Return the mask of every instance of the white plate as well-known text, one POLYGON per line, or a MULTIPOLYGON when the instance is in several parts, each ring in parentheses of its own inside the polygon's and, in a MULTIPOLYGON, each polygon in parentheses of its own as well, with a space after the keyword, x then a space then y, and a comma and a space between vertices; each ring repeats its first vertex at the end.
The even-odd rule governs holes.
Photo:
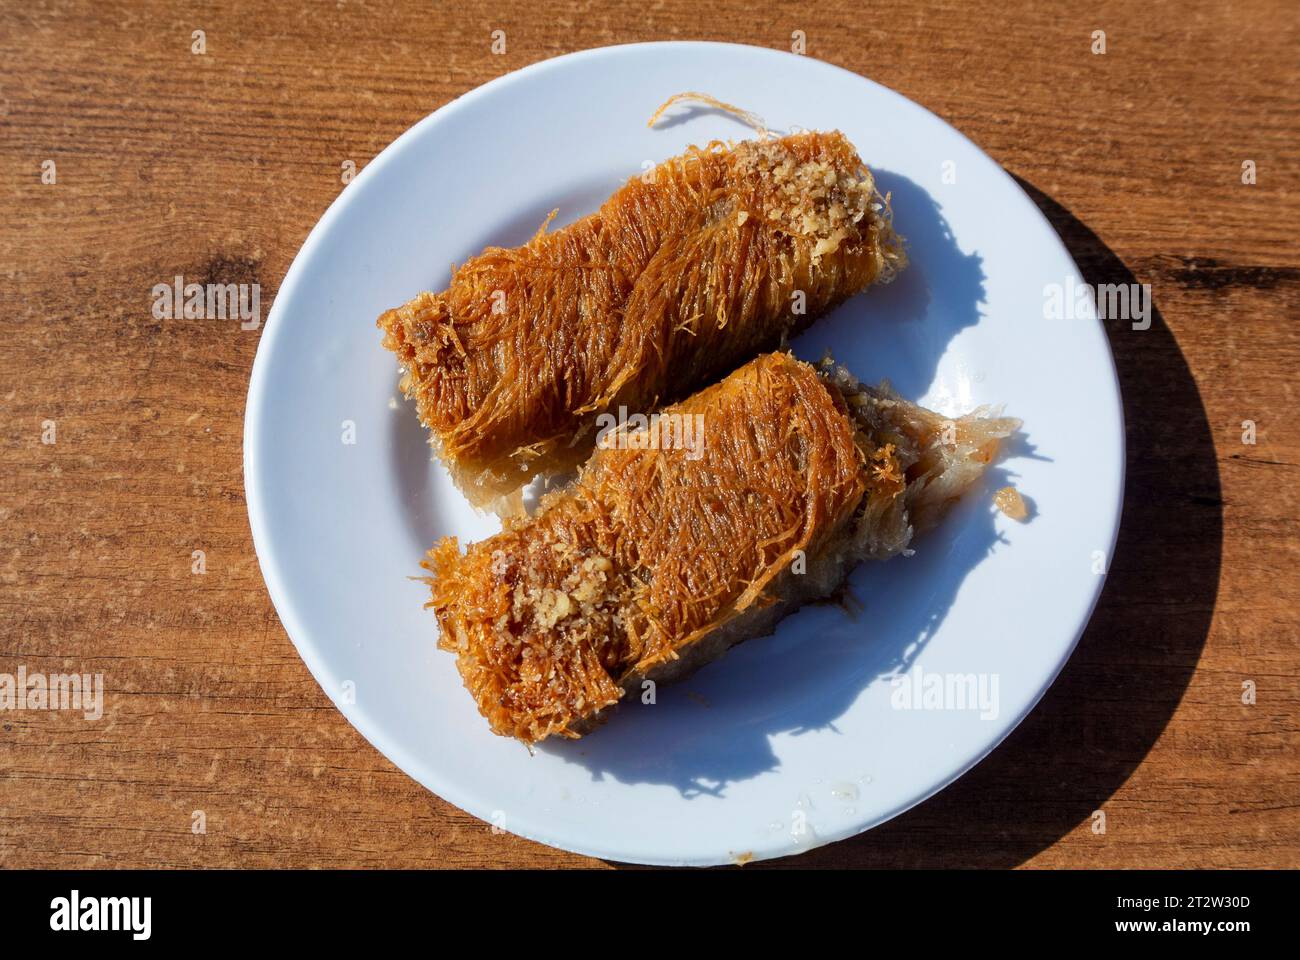
POLYGON ((250 385, 245 430, 245 484, 257 555, 279 616, 313 675, 351 723, 387 757, 430 790, 485 821, 553 846, 614 860, 699 865, 790 854, 867 830, 932 795, 993 750, 1037 702, 1070 655, 1101 589, 1118 524, 1123 474, 1123 423, 1117 383, 1103 328, 1095 319, 1045 320, 1045 288, 1080 281, 1079 272, 1053 230, 1008 175, 957 131, 912 102, 859 76, 808 58, 759 48, 707 43, 653 43, 592 50, 537 64, 477 89, 416 124, 363 170, 322 217, 288 272, 262 335, 250 385), (799 356, 816 360, 826 347, 865 380, 890 377, 903 394, 953 415, 990 402, 1023 419, 1028 441, 910 557, 859 568, 851 588, 865 610, 855 618, 829 605, 807 608, 785 621, 774 636, 749 642, 680 685, 662 688, 654 707, 631 703, 590 738, 527 749, 487 732, 448 655, 438 650, 418 563, 439 536, 483 539, 499 526, 470 509, 429 454, 412 405, 397 403, 396 363, 381 347, 375 316, 421 291, 446 287, 450 266, 492 244, 520 244, 556 206, 560 225, 593 210, 626 178, 694 143, 752 135, 726 114, 681 107, 653 131, 645 121, 661 101, 683 90, 701 90, 761 114, 773 128, 840 128, 892 195, 897 227, 908 239, 912 265, 892 286, 864 293, 818 323, 794 345, 799 356), (899 671, 913 682, 975 674, 997 711, 957 709, 956 689, 944 709, 903 709, 899 671), (1031 523, 1018 525, 991 510, 991 492, 1010 478, 1037 506, 1031 523), (344 444, 345 420, 355 424, 355 444, 344 444))

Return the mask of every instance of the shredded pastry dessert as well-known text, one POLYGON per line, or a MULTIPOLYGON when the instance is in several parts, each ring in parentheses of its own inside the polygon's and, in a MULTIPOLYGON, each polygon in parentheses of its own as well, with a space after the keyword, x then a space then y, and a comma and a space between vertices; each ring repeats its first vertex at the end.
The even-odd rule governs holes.
POLYGON ((832 595, 859 561, 894 557, 927 529, 978 479, 1019 422, 980 411, 952 420, 901 399, 887 387, 867 388, 829 359, 816 367, 779 352, 760 356, 716 384, 663 411, 667 418, 702 417, 703 434, 689 447, 642 436, 634 443, 600 444, 570 487, 545 496, 534 516, 507 518, 502 532, 463 551, 455 538, 442 539, 425 562, 442 648, 455 654, 462 679, 494 732, 532 743, 554 735, 579 737, 605 718, 612 707, 646 680, 674 680, 716 658, 735 643, 770 632, 780 618, 806 602, 832 595))
POLYGON ((478 507, 496 506, 536 476, 570 471, 591 453, 596 417, 620 406, 647 413, 723 376, 762 351, 774 349, 828 309, 874 283, 888 281, 906 263, 901 241, 892 226, 888 205, 852 144, 838 131, 766 137, 762 139, 692 148, 629 180, 598 211, 562 229, 548 232, 549 217, 529 243, 515 248, 490 247, 454 270, 447 290, 424 293, 379 317, 384 345, 395 353, 403 372, 400 383, 463 494, 478 507))

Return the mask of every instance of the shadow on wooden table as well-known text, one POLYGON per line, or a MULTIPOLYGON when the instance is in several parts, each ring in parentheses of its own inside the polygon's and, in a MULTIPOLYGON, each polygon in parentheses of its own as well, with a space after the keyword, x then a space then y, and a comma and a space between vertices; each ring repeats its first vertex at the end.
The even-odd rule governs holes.
MULTIPOLYGON (((1043 700, 1001 746, 961 779, 918 807, 865 834, 769 865, 824 867, 1004 868, 1016 866, 1082 826, 1071 865, 1087 867, 1089 850, 1122 838, 1127 809, 1109 809, 1106 802, 1134 771, 1164 730, 1192 676, 1210 625, 1218 585, 1222 540, 1222 505, 1214 444, 1205 409, 1184 357, 1154 303, 1149 330, 1133 330, 1129 320, 1106 321, 1121 384, 1127 430, 1127 467, 1123 522, 1103 593, 1077 650, 1043 700), (1097 810, 1105 813, 1107 833, 1096 832, 1097 810)), ((1018 177, 1018 182, 1058 231, 1089 284, 1135 284, 1133 272, 1086 226, 1055 201, 1018 177)))

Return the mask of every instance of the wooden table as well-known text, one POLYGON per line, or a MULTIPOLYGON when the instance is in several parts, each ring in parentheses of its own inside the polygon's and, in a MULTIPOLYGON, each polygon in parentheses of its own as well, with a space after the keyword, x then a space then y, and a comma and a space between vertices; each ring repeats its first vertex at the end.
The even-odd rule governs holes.
POLYGON ((663 38, 714 38, 785 49, 802 29, 809 53, 884 83, 951 121, 1012 172, 1053 221, 1091 282, 1151 283, 1157 312, 1150 330, 1110 329, 1125 398, 1129 445, 1124 525, 1103 597, 1077 652, 1042 704, 992 756, 939 796, 871 833, 786 862, 807 866, 1300 866, 1297 610, 1300 599, 1299 443, 1292 373, 1300 363, 1298 22, 1293 3, 1110 4, 1066 14, 1036 3, 869 4, 666 0, 623 7, 584 3, 549 12, 532 3, 316 3, 300 14, 242 0, 191 12, 182 3, 7 3, 0 16, 0 158, 2 162, 0 416, 0 670, 104 673, 107 709, 95 723, 67 711, 0 712, 0 866, 577 866, 597 863, 502 834, 426 792, 372 749, 332 706, 296 655, 268 599, 251 545, 241 479, 245 390, 259 335, 233 323, 155 319, 150 289, 172 279, 261 284, 264 312, 306 234, 340 190, 344 161, 362 166, 412 123, 463 92, 522 65, 586 47, 663 38), (506 53, 490 50, 496 29, 506 31, 506 53), (206 574, 193 574, 194 550, 205 551, 206 574), (1093 53, 1095 30, 1105 30, 1106 53, 1093 53))

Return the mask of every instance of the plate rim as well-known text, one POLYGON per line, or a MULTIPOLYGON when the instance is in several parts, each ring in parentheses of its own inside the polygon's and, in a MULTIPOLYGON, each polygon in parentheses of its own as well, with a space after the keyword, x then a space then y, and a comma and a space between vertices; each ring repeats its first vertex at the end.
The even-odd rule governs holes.
MULTIPOLYGON (((474 809, 482 805, 454 781, 411 773, 427 766, 389 738, 363 709, 340 702, 332 674, 322 653, 309 641, 310 631, 301 623, 275 560, 267 516, 258 485, 259 465, 256 451, 270 379, 270 357, 280 326, 281 304, 291 302, 311 257, 351 199, 347 187, 373 179, 399 153, 402 145, 450 114, 468 108, 494 90, 579 61, 617 56, 621 53, 656 48, 724 50, 779 59, 791 57, 840 73, 926 114, 989 161, 1052 238, 1081 281, 1087 281, 1059 233, 1012 175, 960 130, 923 105, 878 82, 839 65, 805 55, 749 44, 701 40, 635 42, 594 47, 540 60, 487 81, 422 117, 385 146, 335 197, 305 238, 284 276, 261 330, 245 397, 242 480, 254 550, 268 595, 287 635, 317 684, 348 722, 373 747, 419 785, 480 820, 474 809)), ((1126 472, 1127 442, 1123 398, 1117 367, 1103 321, 1094 316, 1091 321, 1108 363, 1116 417, 1110 434, 1118 446, 1118 473, 1110 502, 1111 527, 1105 547, 1108 560, 1104 574, 1099 575, 1089 603, 1059 661, 1024 709, 986 748, 918 797, 877 818, 818 836, 812 844, 788 841, 782 849, 756 857, 765 860, 796 856, 874 829, 937 795, 995 751, 1039 704, 1074 653, 1103 593, 1122 520, 1126 472)), ((561 850, 602 859, 659 866, 714 866, 733 862, 732 856, 710 855, 653 858, 634 856, 594 843, 580 845, 543 836, 537 830, 508 828, 507 832, 561 850)))

